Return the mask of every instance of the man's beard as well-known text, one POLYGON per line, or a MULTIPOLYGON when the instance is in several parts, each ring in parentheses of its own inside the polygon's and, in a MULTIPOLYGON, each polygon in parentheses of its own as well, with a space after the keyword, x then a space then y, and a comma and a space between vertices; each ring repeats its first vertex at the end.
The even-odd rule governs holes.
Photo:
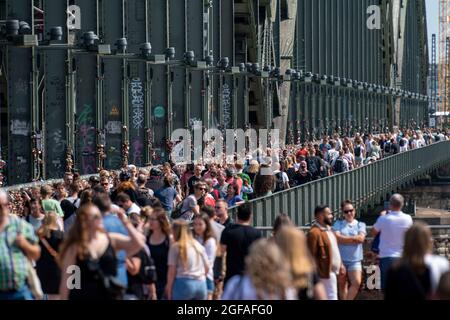
POLYGON ((331 226, 332 226, 333 222, 332 219, 325 219, 324 222, 326 225, 331 226))

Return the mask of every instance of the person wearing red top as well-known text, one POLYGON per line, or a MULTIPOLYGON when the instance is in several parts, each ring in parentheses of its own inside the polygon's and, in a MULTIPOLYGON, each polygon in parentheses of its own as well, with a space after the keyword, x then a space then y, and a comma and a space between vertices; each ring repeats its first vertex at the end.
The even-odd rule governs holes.
POLYGON ((307 157, 308 155, 308 151, 305 144, 304 143, 301 145, 301 149, 297 151, 296 155, 296 159, 297 158, 301 156, 307 157))

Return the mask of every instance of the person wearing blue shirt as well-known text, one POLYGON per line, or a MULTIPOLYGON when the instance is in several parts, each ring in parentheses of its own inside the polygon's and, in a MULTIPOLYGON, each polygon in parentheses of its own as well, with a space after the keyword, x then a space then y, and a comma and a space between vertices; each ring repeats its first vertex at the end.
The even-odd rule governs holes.
POLYGON ((227 190, 227 197, 224 199, 227 201, 228 207, 233 207, 237 205, 239 205, 245 202, 240 196, 236 194, 237 186, 232 184, 229 184, 227 190))
POLYGON ((333 229, 335 232, 338 243, 340 254, 346 269, 347 273, 339 279, 338 283, 340 298, 343 300, 354 300, 358 294, 362 279, 363 244, 365 240, 366 232, 366 224, 355 219, 355 210, 351 201, 348 200, 343 202, 341 206, 344 216, 344 220, 339 220, 334 224, 333 229))
MULTIPOLYGON (((109 196, 105 194, 106 195, 99 195, 94 198, 94 204, 98 207, 101 212, 103 216, 103 222, 104 228, 107 233, 116 233, 128 236, 128 233, 124 225, 116 215, 111 214, 112 210, 112 204, 109 196)), ((126 252, 122 250, 117 253, 117 279, 122 285, 126 287, 128 286, 128 282, 126 264, 126 252)), ((120 207, 116 209, 121 210, 120 207)))
POLYGON ((156 191, 155 193, 155 197, 159 199, 164 209, 170 217, 171 212, 173 211, 174 201, 180 202, 181 198, 178 194, 174 187, 172 187, 173 180, 171 176, 165 176, 163 180, 164 180, 164 186, 156 191))

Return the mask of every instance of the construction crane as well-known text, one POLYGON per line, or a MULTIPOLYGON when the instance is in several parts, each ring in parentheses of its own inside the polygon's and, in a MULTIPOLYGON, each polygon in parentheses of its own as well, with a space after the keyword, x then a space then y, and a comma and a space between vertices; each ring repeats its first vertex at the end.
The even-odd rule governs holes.
POLYGON ((438 105, 438 111, 443 112, 447 112, 449 109, 450 77, 449 71, 449 62, 450 28, 450 0, 439 0, 439 25, 440 23, 439 32, 439 93, 440 101, 438 105))

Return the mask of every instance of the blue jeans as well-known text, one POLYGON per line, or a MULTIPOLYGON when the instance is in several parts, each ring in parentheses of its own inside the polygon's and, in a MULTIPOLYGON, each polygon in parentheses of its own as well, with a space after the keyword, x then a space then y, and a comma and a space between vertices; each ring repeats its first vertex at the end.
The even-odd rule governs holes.
POLYGON ((34 299, 31 292, 28 287, 25 284, 21 289, 13 291, 8 292, 4 292, 0 291, 0 300, 34 300, 34 299))
POLYGON ((383 292, 385 288, 385 286, 387 274, 392 265, 393 264, 401 258, 391 257, 386 257, 384 258, 380 258, 380 266, 381 288, 383 292))
POLYGON ((174 284, 172 294, 172 300, 207 300, 207 288, 205 280, 198 280, 186 278, 176 278, 174 284))

